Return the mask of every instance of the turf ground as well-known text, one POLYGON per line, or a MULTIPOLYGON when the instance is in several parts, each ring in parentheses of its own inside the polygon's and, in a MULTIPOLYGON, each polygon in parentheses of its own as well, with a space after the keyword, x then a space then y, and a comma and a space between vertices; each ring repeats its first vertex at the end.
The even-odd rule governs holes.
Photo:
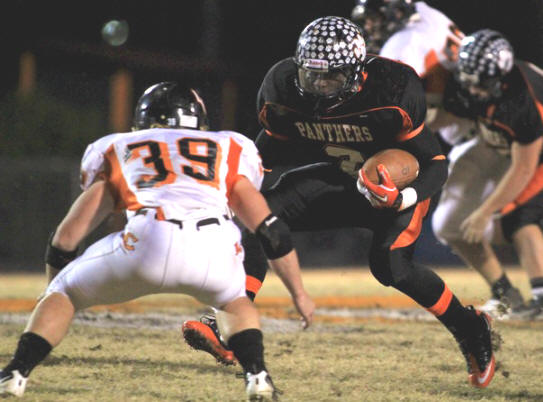
MULTIPOLYGON (((393 289, 381 287, 364 268, 344 268, 333 270, 304 270, 306 288, 315 298, 318 308, 314 327, 301 332, 285 289, 275 275, 269 275, 257 299, 257 304, 262 314, 267 363, 277 385, 283 392, 281 401, 434 401, 543 401, 543 388, 541 384, 541 357, 543 350, 543 321, 495 321, 495 327, 503 339, 502 349, 497 353, 499 367, 491 387, 484 390, 471 389, 467 384, 464 362, 452 338, 433 317, 393 289)), ((228 401, 244 400, 243 381, 235 376, 240 367, 219 367, 210 356, 188 349, 178 331, 183 320, 198 317, 206 308, 186 296, 159 295, 147 297, 119 305, 94 308, 78 314, 68 337, 33 373, 23 401, 228 401)), ((0 363, 8 360, 33 306, 45 283, 42 275, 0 275, 0 363)), ((463 302, 478 305, 487 300, 488 290, 481 278, 471 270, 437 270, 463 302)), ((511 281, 528 297, 528 283, 522 271, 510 270, 511 281)))

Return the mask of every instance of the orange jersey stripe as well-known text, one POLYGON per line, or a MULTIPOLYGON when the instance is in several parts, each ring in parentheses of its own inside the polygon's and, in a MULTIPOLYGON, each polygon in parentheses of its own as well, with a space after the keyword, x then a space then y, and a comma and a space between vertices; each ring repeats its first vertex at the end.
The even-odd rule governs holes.
MULTIPOLYGON (((527 78, 523 70, 521 68, 520 70, 526 84, 530 94, 536 106, 540 116, 543 122, 543 106, 536 96, 533 88, 531 84, 527 78)), ((536 66, 532 66, 538 70, 539 70, 536 66)))
MULTIPOLYGON (((409 126, 406 126, 409 128, 404 131, 396 136, 396 140, 400 142, 406 141, 414 137, 420 133, 423 129, 424 127, 424 123, 423 123, 418 127, 415 129, 409 132, 411 123, 409 121, 409 126)), ((405 119, 409 117, 404 116, 404 126, 405 124, 405 119)))
POLYGON ((256 295, 260 289, 262 285, 262 282, 256 278, 252 276, 248 275, 246 275, 246 290, 251 292, 255 294, 256 295))
POLYGON ((420 234, 422 227, 422 221, 428 211, 430 203, 430 198, 417 204, 414 211, 410 222, 406 229, 400 233, 400 234, 394 242, 390 247, 391 250, 398 248, 406 247, 415 242, 420 234))
POLYGON ((437 155, 433 157, 432 160, 445 160, 446 158, 446 156, 444 155, 437 155))
POLYGON ((444 314, 451 302, 453 295, 449 289, 446 284, 443 292, 438 301, 432 306, 426 309, 428 311, 438 317, 444 314))
POLYGON ((125 179, 113 145, 111 145, 105 153, 105 158, 110 167, 109 177, 109 181, 113 186, 116 192, 116 209, 121 210, 121 209, 136 210, 143 208, 143 205, 139 203, 134 193, 130 189, 125 179))
POLYGON ((239 163, 242 147, 236 142, 232 139, 230 139, 230 144, 229 151, 227 157, 227 162, 228 170, 226 178, 226 183, 227 189, 226 193, 228 199, 232 188, 235 183, 239 178, 238 171, 239 163))
POLYGON ((425 71, 422 77, 425 81, 425 85, 427 93, 437 93, 441 94, 444 92, 447 80, 450 74, 448 70, 443 67, 440 63, 436 52, 432 49, 425 57, 424 61, 425 67, 425 71))
POLYGON ((281 135, 273 133, 270 131, 269 130, 265 130, 265 133, 269 136, 282 140, 288 140, 288 137, 286 136, 281 135))
POLYGON ((531 180, 522 192, 518 195, 516 199, 502 208, 501 213, 505 215, 509 213, 515 209, 519 206, 527 202, 537 194, 543 190, 543 165, 539 165, 536 171, 531 180))

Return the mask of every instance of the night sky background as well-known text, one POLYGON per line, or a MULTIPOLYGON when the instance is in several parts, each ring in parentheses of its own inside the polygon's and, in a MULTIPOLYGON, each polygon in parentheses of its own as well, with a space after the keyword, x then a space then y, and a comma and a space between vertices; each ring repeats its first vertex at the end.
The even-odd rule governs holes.
MULTIPOLYGON (((38 84, 57 96, 76 103, 104 103, 103 85, 108 85, 100 80, 118 67, 127 67, 134 75, 135 99, 147 85, 157 81, 171 79, 189 80, 203 90, 209 101, 216 106, 217 86, 226 79, 232 80, 239 86, 238 105, 234 128, 254 138, 256 131, 255 97, 259 84, 269 67, 282 58, 293 55, 299 33, 313 19, 327 15, 350 16, 355 0, 253 0, 133 1, 121 0, 99 1, 40 1, 20 0, 11 2, 12 8, 3 12, 3 69, 0 90, 7 92, 15 89, 18 79, 18 57, 22 51, 30 50, 38 56, 38 84), (100 31, 104 23, 112 19, 126 20, 130 27, 130 36, 124 45, 117 47, 108 46, 101 38, 100 31), (74 79, 75 84, 66 85, 66 81, 74 79)), ((466 33, 485 27, 501 31, 509 37, 519 57, 543 66, 543 0, 524 0, 516 2, 501 0, 428 0, 429 4, 443 11, 466 33)), ((214 111, 211 121, 220 124, 220 111, 214 111)))
MULTIPOLYGON (((17 157, 19 179, 13 179, 10 174, 0 174, 0 186, 3 190, 0 215, 6 217, 0 237, 0 260, 7 261, 25 255, 41 261, 42 246, 29 249, 26 244, 43 245, 49 232, 65 213, 74 193, 61 184, 53 187, 33 172, 37 169, 29 167, 31 158, 36 166, 45 163, 35 158, 72 158, 76 166, 87 144, 111 132, 109 95, 111 75, 120 70, 129 71, 133 82, 132 108, 145 88, 159 81, 176 80, 189 82, 201 91, 208 105, 212 129, 234 129, 254 139, 259 130, 256 113, 256 94, 266 72, 277 61, 293 55, 298 37, 303 28, 314 19, 328 15, 349 17, 355 0, 252 0, 132 1, 124 0, 94 1, 47 1, 14 0, 5 3, 0 18, 0 46, 2 58, 0 81, 0 164, 13 173, 17 157), (35 86, 30 101, 15 94, 19 86, 21 54, 31 53, 36 61, 35 86), (102 26, 111 19, 127 20, 131 32, 125 44, 115 47, 108 44, 101 37, 102 26), (234 89, 235 97, 225 104, 224 95, 225 82, 234 89), (34 228, 22 240, 10 234, 26 231, 30 227, 34 228), (62 190, 67 205, 60 203, 62 190), (229 106, 227 117, 223 106, 229 106)), ((499 30, 510 39, 518 57, 543 67, 543 0, 427 0, 429 4, 443 11, 467 34, 483 27, 499 30)), ((365 261, 364 237, 347 230, 297 238, 297 246, 311 251, 300 256, 304 265, 359 264, 365 261)), ((444 246, 439 245, 426 225, 420 243, 426 260, 458 262, 444 246)), ((66 183, 65 179, 53 176, 51 182, 66 183)))

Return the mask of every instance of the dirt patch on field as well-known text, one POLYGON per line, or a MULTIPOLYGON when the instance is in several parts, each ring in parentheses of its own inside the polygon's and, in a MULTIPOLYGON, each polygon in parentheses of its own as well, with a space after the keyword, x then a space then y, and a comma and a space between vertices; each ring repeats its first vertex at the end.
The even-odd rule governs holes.
MULTIPOLYGON (((368 308, 402 308, 415 307, 418 305, 403 295, 397 296, 374 296, 340 297, 336 296, 330 297, 317 297, 314 299, 318 307, 325 308, 349 308, 353 309, 368 308)), ((138 300, 125 303, 106 306, 100 306, 89 309, 96 312, 103 311, 142 313, 170 308, 183 307, 192 307, 196 308, 202 305, 197 302, 189 300, 172 300, 149 301, 151 300, 138 300)), ((35 306, 38 300, 34 299, 0 299, 0 311, 7 312, 30 312, 35 306)), ((284 297, 260 297, 255 301, 262 311, 291 308, 292 304, 290 298, 284 297)))

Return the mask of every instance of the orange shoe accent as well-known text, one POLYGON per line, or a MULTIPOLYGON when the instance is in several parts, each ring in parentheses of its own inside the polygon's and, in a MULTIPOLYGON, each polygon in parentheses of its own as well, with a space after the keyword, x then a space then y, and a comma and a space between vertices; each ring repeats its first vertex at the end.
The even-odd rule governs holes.
MULTIPOLYGON (((486 388, 490 383, 493 378, 495 371, 496 365, 494 353, 492 353, 492 358, 484 372, 481 372, 475 360, 474 356, 470 356, 470 367, 471 365, 470 373, 468 376, 468 382, 473 386, 479 388, 486 388)), ((488 322, 489 326, 493 325, 492 324, 492 318, 489 314, 476 310, 477 315, 484 315, 488 322)))
POLYGON ((481 373, 475 360, 473 356, 471 356, 470 361, 471 365, 472 373, 468 375, 468 382, 473 386, 479 388, 483 388, 487 387, 490 383, 494 375, 495 371, 495 357, 493 356, 485 371, 481 373))
POLYGON ((210 327, 198 321, 184 321, 182 328, 182 333, 185 340, 189 346, 196 350, 202 350, 210 354, 220 363, 226 365, 235 365, 236 363, 233 352, 225 348, 210 327))

